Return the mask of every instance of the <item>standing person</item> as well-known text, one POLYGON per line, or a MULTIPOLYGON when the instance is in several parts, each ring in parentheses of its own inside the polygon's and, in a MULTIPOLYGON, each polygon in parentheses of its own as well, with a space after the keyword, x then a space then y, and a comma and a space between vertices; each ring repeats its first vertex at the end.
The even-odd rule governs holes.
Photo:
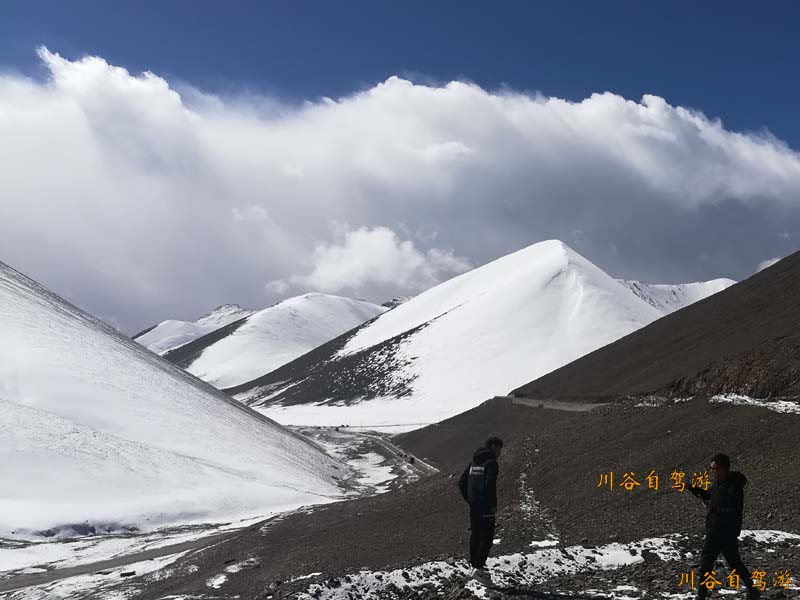
POLYGON ((479 582, 490 587, 492 583, 491 578, 485 569, 485 564, 493 543, 497 505, 496 484, 499 469, 498 460, 503 448, 503 441, 493 436, 488 439, 485 444, 474 453, 472 460, 461 476, 458 485, 461 494, 470 506, 470 563, 474 569, 472 575, 479 582))
MULTIPOLYGON (((706 490, 696 486, 690 486, 689 491, 702 500, 706 507, 706 532, 698 575, 698 600, 704 600, 709 595, 709 589, 702 584, 707 574, 712 572, 716 559, 721 552, 724 556, 730 569, 735 571, 748 590, 747 595, 749 600, 756 600, 760 595, 759 590, 754 587, 751 574, 741 559, 738 546, 738 537, 741 531, 743 510, 744 490, 747 480, 743 474, 737 471, 730 471, 730 458, 724 454, 717 454, 712 459, 710 466, 713 482, 710 489, 706 490)), ((714 579, 721 580, 718 576, 714 579)))

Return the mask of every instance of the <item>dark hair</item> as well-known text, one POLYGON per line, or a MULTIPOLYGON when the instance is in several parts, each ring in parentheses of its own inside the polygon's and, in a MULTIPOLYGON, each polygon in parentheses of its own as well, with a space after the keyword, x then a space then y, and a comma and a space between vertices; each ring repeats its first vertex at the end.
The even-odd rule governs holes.
POLYGON ((486 441, 485 446, 488 448, 493 446, 497 446, 501 448, 503 447, 503 443, 501 439, 500 438, 495 436, 490 436, 486 441))
POLYGON ((712 462, 714 462, 719 466, 723 467, 726 471, 730 471, 730 457, 723 453, 719 453, 712 457, 712 462))

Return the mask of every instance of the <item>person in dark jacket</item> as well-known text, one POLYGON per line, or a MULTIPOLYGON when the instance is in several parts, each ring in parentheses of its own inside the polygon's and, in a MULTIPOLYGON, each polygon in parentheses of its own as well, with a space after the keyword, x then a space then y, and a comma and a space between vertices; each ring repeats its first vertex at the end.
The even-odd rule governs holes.
POLYGON ((459 480, 458 486, 462 496, 469 505, 470 517, 470 563, 474 569, 472 577, 487 585, 491 585, 491 578, 485 570, 485 565, 494 540, 497 503, 496 484, 499 470, 498 461, 504 444, 498 437, 490 437, 484 446, 477 450, 459 480))
MULTIPOLYGON (((748 479, 739 471, 730 471, 730 458, 724 454, 717 454, 712 459, 710 467, 713 482, 708 490, 695 486, 690 486, 689 491, 702 500, 707 510, 705 526, 705 538, 698 575, 698 600, 703 600, 709 595, 709 590, 703 583, 707 574, 711 574, 717 557, 721 552, 726 560, 730 569, 736 573, 748 591, 748 600, 756 600, 760 595, 758 589, 754 587, 750 572, 743 563, 739 553, 738 540, 742 525, 744 489, 748 479)), ((714 579, 723 580, 716 574, 714 579)))

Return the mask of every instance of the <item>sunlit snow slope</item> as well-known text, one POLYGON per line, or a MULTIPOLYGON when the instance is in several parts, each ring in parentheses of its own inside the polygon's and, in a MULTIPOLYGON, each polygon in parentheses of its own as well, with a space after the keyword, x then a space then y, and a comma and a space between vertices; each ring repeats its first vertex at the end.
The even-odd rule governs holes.
POLYGON ((196 321, 167 320, 133 338, 138 342, 154 352, 161 355, 238 320, 253 314, 255 311, 241 308, 237 305, 222 305, 196 321))
POLYGON ((338 494, 333 477, 344 475, 343 468, 313 445, 189 375, 0 262, 0 536, 86 523, 114 528, 131 524, 142 528, 165 524, 261 514, 325 500, 338 494))
POLYGON ((726 278, 721 278, 708 281, 682 284, 648 284, 637 281, 621 280, 632 292, 665 314, 673 312, 726 289, 737 282, 726 278))
POLYGON ((190 372, 220 389, 229 388, 251 380, 271 371, 386 311, 387 308, 367 302, 337 296, 311 293, 285 300, 250 316, 231 333, 207 346, 191 362, 181 363, 190 372))
POLYGON ((367 425, 436 422, 465 410, 531 379, 531 373, 544 374, 637 329, 662 316, 662 312, 634 294, 629 289, 558 240, 538 243, 443 283, 411 299, 357 330, 354 334, 319 349, 264 378, 230 391, 240 398, 284 423, 346 423, 367 425))

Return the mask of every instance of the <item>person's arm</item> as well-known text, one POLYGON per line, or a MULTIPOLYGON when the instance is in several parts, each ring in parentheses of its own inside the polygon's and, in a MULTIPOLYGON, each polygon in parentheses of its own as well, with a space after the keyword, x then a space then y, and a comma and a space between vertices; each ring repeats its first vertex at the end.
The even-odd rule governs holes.
POLYGON ((461 494, 465 501, 469 502, 468 495, 468 485, 469 471, 471 465, 467 465, 458 482, 458 487, 461 494))
POLYGON ((492 460, 486 464, 487 474, 487 497, 489 501, 490 513, 492 514, 496 513, 497 503, 496 484, 499 470, 497 461, 492 460))
POLYGON ((710 492, 707 490, 697 486, 690 485, 688 489, 691 493, 705 502, 708 502, 710 498, 710 492))

